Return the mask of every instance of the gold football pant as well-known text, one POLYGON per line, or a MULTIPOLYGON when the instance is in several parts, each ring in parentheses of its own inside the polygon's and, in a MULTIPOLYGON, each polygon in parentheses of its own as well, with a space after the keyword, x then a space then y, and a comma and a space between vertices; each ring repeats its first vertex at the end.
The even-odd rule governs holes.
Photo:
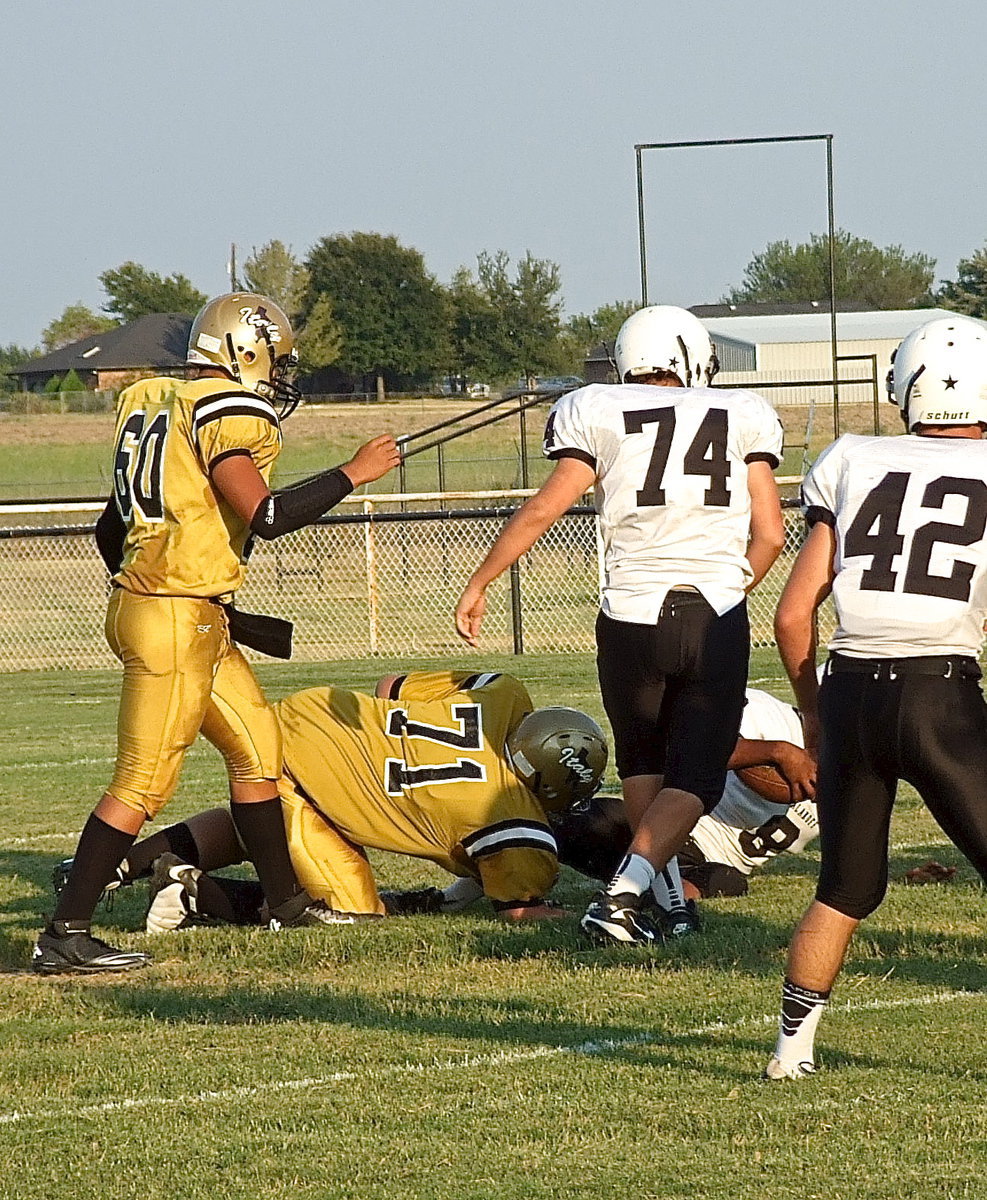
POLYGON ((385 910, 378 894, 372 870, 364 849, 347 840, 330 821, 301 796, 289 774, 281 777, 280 790, 287 838, 292 861, 299 883, 312 897, 323 900, 332 908, 347 912, 384 914, 385 910))
POLYGON ((281 735, 275 716, 241 651, 230 641, 224 609, 207 599, 139 595, 117 587, 110 598, 105 627, 107 641, 124 668, 118 723, 118 748, 115 772, 107 792, 128 807, 154 818, 175 791, 184 754, 200 730, 222 753, 231 782, 260 782, 279 778, 281 766, 281 735))

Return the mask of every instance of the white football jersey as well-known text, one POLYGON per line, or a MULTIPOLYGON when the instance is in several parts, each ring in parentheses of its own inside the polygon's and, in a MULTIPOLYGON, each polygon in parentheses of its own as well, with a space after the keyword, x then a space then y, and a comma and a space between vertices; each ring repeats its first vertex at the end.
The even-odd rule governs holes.
POLYGON ((616 620, 656 624, 666 592, 672 586, 686 584, 696 587, 720 616, 740 602, 752 575, 745 555, 750 532, 750 500, 747 483, 748 464, 762 459, 777 467, 782 453, 782 429, 774 408, 761 397, 748 391, 624 384, 587 386, 562 396, 549 414, 543 451, 548 458, 577 457, 597 471, 595 498, 606 556, 602 611, 616 620))
POLYGON ((821 520, 834 527, 837 540, 833 597, 839 624, 828 646, 846 655, 879 658, 949 655, 977 656, 983 641, 987 597, 987 441, 910 435, 883 438, 844 434, 821 454, 803 483, 803 508, 810 525, 821 520))
MULTIPOLYGON (((747 875, 781 852, 799 853, 818 834, 818 820, 815 802, 808 799, 788 806, 771 803, 743 784, 734 772, 728 772, 723 795, 713 812, 700 818, 690 835, 708 862, 726 863, 747 875)), ((782 740, 804 747, 802 723, 793 707, 763 691, 748 689, 740 731, 741 736, 753 740, 782 740)))

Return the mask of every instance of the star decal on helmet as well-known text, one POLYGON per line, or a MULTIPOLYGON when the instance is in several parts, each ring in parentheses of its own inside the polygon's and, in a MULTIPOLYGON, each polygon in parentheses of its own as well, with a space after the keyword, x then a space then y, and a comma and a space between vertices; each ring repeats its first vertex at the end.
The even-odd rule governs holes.
POLYGON ((951 376, 944 380, 943 380, 946 390, 955 390, 956 385, 958 382, 958 380, 954 379, 951 376))

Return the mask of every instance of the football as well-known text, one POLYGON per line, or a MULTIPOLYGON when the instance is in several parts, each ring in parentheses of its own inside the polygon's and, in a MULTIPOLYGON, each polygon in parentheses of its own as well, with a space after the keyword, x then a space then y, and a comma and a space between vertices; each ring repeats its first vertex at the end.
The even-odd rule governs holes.
POLYGON ((769 802, 781 805, 786 805, 792 802, 789 785, 777 769, 769 765, 759 765, 737 770, 736 774, 739 780, 758 795, 769 802))

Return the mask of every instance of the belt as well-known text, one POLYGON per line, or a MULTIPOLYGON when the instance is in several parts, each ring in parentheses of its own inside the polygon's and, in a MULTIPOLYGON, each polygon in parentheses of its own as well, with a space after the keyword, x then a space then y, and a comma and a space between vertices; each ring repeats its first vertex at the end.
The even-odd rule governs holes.
POLYGON ((979 680, 983 675, 976 659, 964 656, 921 656, 898 659, 855 658, 834 652, 829 657, 825 665, 824 675, 843 673, 868 675, 875 680, 889 681, 908 676, 923 676, 979 680))

